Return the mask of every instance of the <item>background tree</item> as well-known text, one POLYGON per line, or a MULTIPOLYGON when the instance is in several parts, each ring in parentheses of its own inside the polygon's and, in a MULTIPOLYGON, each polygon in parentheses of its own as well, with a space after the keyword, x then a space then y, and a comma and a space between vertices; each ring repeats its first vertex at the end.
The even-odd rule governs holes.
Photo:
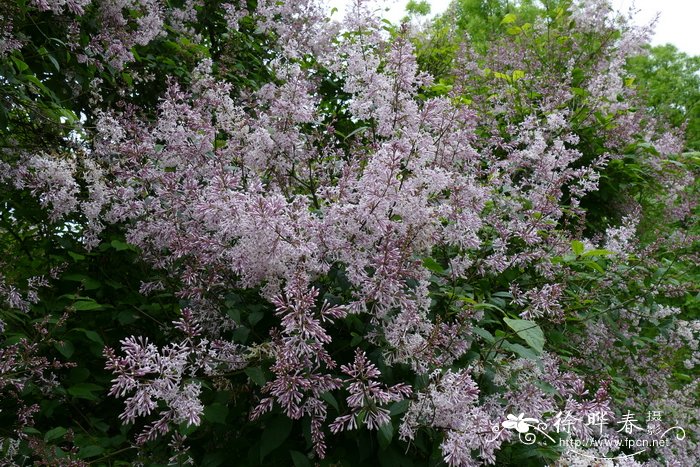
POLYGON ((690 57, 684 53, 677 50, 673 45, 669 45, 650 47, 647 53, 629 58, 628 68, 635 77, 644 101, 652 112, 667 120, 674 126, 679 127, 685 125, 686 143, 688 149, 697 151, 700 147, 700 57, 690 57))

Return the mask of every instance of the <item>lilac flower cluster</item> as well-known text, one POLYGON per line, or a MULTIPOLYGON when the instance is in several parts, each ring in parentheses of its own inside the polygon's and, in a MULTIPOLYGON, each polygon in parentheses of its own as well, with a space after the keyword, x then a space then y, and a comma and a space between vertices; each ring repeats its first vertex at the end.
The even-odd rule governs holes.
MULTIPOLYGON (((44 398, 52 397, 53 391, 59 384, 58 375, 60 370, 76 365, 62 362, 54 358, 46 357, 41 347, 48 345, 61 345, 62 343, 51 336, 52 328, 63 326, 67 318, 65 314, 57 322, 50 325, 48 317, 37 321, 32 330, 34 335, 24 336, 11 343, 4 343, 0 348, 0 397, 15 407, 14 414, 10 413, 9 423, 3 427, 5 431, 0 439, 0 452, 6 465, 20 465, 13 462, 20 459, 19 446, 21 442, 26 441, 33 446, 34 452, 39 452, 45 447, 37 439, 29 434, 35 423, 35 416, 40 410, 40 404, 26 401, 25 394, 33 389, 37 389, 44 398)), ((31 304, 38 302, 36 288, 48 285, 43 278, 34 278, 30 279, 26 296, 22 296, 14 286, 8 285, 0 274, 0 310, 17 309, 26 312, 31 304)), ((4 323, 0 318, 0 339, 5 340, 4 323)))
POLYGON ((390 411, 380 406, 392 402, 398 402, 411 395, 412 391, 410 386, 401 383, 390 387, 385 387, 377 381, 381 373, 374 364, 369 361, 363 351, 357 349, 355 353, 355 360, 352 365, 344 365, 340 368, 349 378, 347 405, 352 410, 349 414, 340 416, 329 426, 332 432, 336 433, 343 430, 349 430, 358 428, 358 418, 363 420, 368 429, 376 429, 390 422, 390 411))
POLYGON ((266 384, 262 391, 272 396, 262 399, 257 407, 250 413, 253 419, 272 409, 274 402, 279 404, 286 415, 293 419, 298 419, 306 415, 311 418, 311 428, 317 454, 323 458, 326 448, 323 427, 327 412, 327 404, 321 397, 323 393, 340 388, 341 380, 323 371, 332 369, 337 365, 323 346, 331 342, 331 338, 321 324, 346 315, 345 307, 331 306, 324 302, 316 317, 314 311, 318 290, 313 288, 306 290, 303 282, 298 279, 291 282, 286 289, 286 296, 278 296, 271 299, 276 306, 276 313, 281 319, 282 329, 280 333, 272 332, 273 351, 275 362, 271 368, 276 378, 266 384))
POLYGON ((149 415, 157 409, 159 401, 165 402, 167 409, 158 411, 158 419, 146 427, 137 440, 140 444, 169 432, 173 425, 184 423, 188 425, 200 425, 203 407, 199 399, 201 388, 198 378, 239 369, 246 365, 243 355, 236 345, 226 342, 210 340, 201 336, 201 330, 193 319, 191 310, 184 309, 180 320, 173 324, 186 336, 181 342, 168 344, 159 350, 154 344, 143 338, 130 337, 121 341, 123 356, 117 356, 114 350, 108 347, 104 351, 107 362, 106 368, 115 373, 110 395, 126 398, 125 409, 119 418, 125 422, 133 422, 136 418, 149 415))

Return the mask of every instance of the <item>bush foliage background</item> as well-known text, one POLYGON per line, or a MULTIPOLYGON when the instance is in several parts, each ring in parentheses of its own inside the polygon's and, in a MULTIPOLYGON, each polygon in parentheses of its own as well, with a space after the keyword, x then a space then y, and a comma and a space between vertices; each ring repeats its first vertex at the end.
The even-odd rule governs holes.
MULTIPOLYGON (((0 7, 0 179, 0 332, 0 456, 2 465, 359 465, 587 465, 573 452, 553 443, 523 444, 514 432, 498 428, 508 414, 549 419, 565 412, 581 419, 568 428, 581 440, 596 437, 583 422, 593 414, 664 414, 656 428, 684 427, 685 437, 616 463, 623 465, 692 465, 700 456, 697 177, 700 160, 698 60, 668 46, 649 48, 646 31, 613 14, 606 2, 459 0, 436 20, 397 25, 382 21, 360 1, 336 24, 316 2, 34 0, 3 3, 0 7)), ((633 451, 590 451, 588 455, 616 457, 633 451)), ((613 423, 597 437, 622 437, 613 423)), ((425 13, 416 2, 411 15, 425 13)))

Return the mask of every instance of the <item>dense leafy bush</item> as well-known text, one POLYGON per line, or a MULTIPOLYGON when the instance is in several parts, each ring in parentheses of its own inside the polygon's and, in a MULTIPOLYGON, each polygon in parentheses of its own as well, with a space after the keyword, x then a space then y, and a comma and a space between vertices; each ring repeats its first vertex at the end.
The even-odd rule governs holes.
POLYGON ((698 153, 685 153, 679 119, 641 87, 626 68, 628 58, 644 52, 648 33, 612 13, 606 1, 561 2, 488 13, 484 40, 457 40, 453 30, 438 20, 438 34, 449 34, 449 48, 431 55, 430 34, 380 21, 364 2, 356 2, 338 24, 314 1, 276 2, 31 0, 1 7, 2 187, 0 307, 0 449, 6 465, 78 465, 357 465, 366 461, 383 465, 590 465, 591 459, 623 465, 690 465, 700 457, 698 399, 698 153))

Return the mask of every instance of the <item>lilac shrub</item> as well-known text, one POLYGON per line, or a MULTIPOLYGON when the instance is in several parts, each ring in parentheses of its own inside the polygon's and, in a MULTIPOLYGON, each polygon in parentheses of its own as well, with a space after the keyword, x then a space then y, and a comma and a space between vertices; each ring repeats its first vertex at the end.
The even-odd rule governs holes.
MULTIPOLYGON (((314 460, 331 453, 334 437, 350 430, 394 430, 409 444, 425 433, 437 440, 444 460, 450 466, 496 464, 501 450, 517 445, 519 437, 502 423, 518 414, 539 420, 569 417, 568 432, 582 440, 595 438, 586 420, 646 409, 651 402, 685 428, 688 437, 647 455, 647 465, 685 465, 698 454, 697 383, 674 380, 678 360, 692 373, 697 365, 698 325, 672 301, 677 265, 686 260, 693 238, 668 238, 647 246, 641 242, 634 214, 598 234, 585 231, 588 197, 596 193, 609 165, 637 147, 638 159, 664 188, 670 219, 686 219, 693 211, 689 173, 664 171, 681 148, 677 135, 639 111, 623 67, 625 58, 639 51, 649 32, 612 17, 605 1, 591 1, 519 29, 482 56, 466 47, 456 66, 455 86, 447 93, 430 95, 434 78, 419 70, 407 27, 388 31, 363 1, 354 2, 341 23, 331 22, 316 2, 260 2, 251 11, 232 3, 221 7, 231 33, 244 21, 254 21, 271 46, 263 65, 272 79, 253 88, 236 90, 213 58, 202 59, 187 84, 170 77, 154 118, 133 103, 100 110, 87 148, 66 155, 28 154, 1 173, 18 188, 32 191, 54 222, 72 215, 82 220, 84 247, 95 248, 105 227, 119 225, 144 262, 161 273, 160 281, 142 285, 143 293, 171 287, 183 305, 174 340, 159 347, 145 337, 125 336, 119 349, 105 348, 106 366, 114 375, 110 395, 125 399, 124 424, 147 423, 137 439, 139 446, 170 433, 173 447, 182 450, 183 432, 202 423, 204 387, 240 383, 240 370, 264 369, 262 382, 253 402, 248 410, 253 421, 271 412, 309 421, 314 460), (242 317, 229 315, 224 304, 232 291, 245 291, 263 303, 266 333, 245 339, 231 337, 247 327, 242 317), (354 353, 334 346, 351 334, 354 353)), ((169 26, 198 42, 187 25, 196 20, 197 1, 178 9, 147 1, 95 2, 103 30, 92 39, 87 57, 121 70, 133 59, 133 48, 157 40, 169 26)), ((35 2, 37 9, 80 16, 88 2, 35 2)))

